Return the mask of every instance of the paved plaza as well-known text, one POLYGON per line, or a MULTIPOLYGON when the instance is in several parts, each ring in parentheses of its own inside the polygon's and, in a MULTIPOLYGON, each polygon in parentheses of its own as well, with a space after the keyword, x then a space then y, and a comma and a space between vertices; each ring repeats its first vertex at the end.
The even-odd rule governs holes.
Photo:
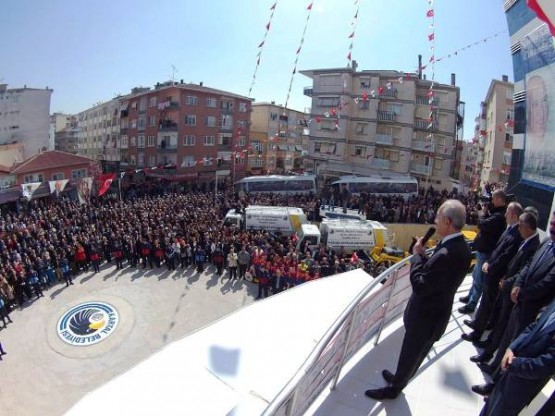
POLYGON ((67 287, 61 283, 44 292, 45 297, 34 301, 22 309, 11 312, 12 324, 0 331, 0 339, 7 353, 0 363, 3 381, 0 390, 0 408, 11 416, 30 415, 61 415, 86 394, 131 368, 174 341, 252 302, 256 294, 256 285, 246 281, 231 282, 215 275, 211 266, 199 276, 193 268, 169 272, 165 267, 152 270, 127 268, 117 271, 114 265, 105 265, 96 276, 92 271, 81 273, 74 281, 74 285, 67 287), (61 316, 72 307, 83 302, 104 302, 114 307, 123 318, 109 337, 96 344, 88 346, 74 346, 63 342, 56 332, 56 326, 61 316))

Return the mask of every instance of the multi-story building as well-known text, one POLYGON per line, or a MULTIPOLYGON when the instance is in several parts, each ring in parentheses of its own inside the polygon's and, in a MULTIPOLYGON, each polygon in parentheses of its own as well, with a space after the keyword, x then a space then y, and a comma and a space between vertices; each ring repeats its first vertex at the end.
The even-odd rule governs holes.
POLYGON ((481 187, 488 183, 502 183, 507 184, 509 178, 513 140, 514 112, 513 98, 514 90, 514 85, 508 81, 508 77, 504 75, 501 80, 492 80, 485 99, 482 106, 482 114, 486 116, 480 119, 486 121, 480 130, 481 140, 483 144, 483 164, 480 171, 480 177, 481 187))
POLYGON ((552 107, 555 97, 555 52, 554 33, 549 29, 553 27, 555 17, 546 9, 540 14, 542 19, 547 20, 551 19, 551 26, 536 15, 539 2, 528 2, 524 0, 507 0, 503 3, 510 38, 514 77, 514 134, 509 183, 509 191, 515 193, 522 205, 533 205, 539 210, 541 227, 545 229, 555 205, 555 146, 555 119, 552 107))
POLYGON ((78 142, 77 154, 99 161, 110 161, 115 162, 119 161, 119 133, 120 125, 119 121, 120 101, 119 97, 106 102, 100 103, 92 107, 77 114, 78 142))
POLYGON ((416 75, 406 76, 398 71, 365 71, 357 72, 355 63, 351 68, 309 70, 300 72, 313 80, 313 85, 305 89, 305 95, 312 97, 312 105, 308 153, 316 172, 328 176, 337 176, 347 174, 359 174, 366 175, 383 171, 392 171, 415 176, 422 184, 429 183, 437 187, 451 189, 455 183, 452 179, 458 126, 462 123, 462 116, 458 114, 460 92, 453 74, 451 85, 433 83, 433 98, 429 94, 432 83, 416 75), (433 104, 433 118, 430 117, 430 104, 433 104))
POLYGON ((308 122, 308 115, 302 112, 285 108, 273 102, 269 103, 252 103, 250 135, 251 156, 249 160, 248 170, 250 174, 282 173, 292 171, 300 171, 304 169, 303 160, 307 150, 308 138, 307 134, 308 122))
POLYGON ((473 140, 471 141, 460 141, 458 144, 457 158, 460 158, 460 163, 458 164, 459 170, 458 177, 464 191, 473 190, 477 190, 480 185, 480 174, 477 168, 477 165, 479 157, 482 153, 479 149, 479 143, 473 140))
POLYGON ((0 144, 23 143, 23 158, 26 159, 39 153, 50 149, 49 133, 50 129, 50 103, 53 90, 48 88, 42 89, 29 88, 25 86, 21 88, 8 89, 6 84, 0 84, 0 144))
POLYGON ((138 92, 120 99, 120 108, 121 166, 132 168, 171 166, 178 170, 172 174, 207 182, 214 179, 216 171, 230 171, 230 175, 236 179, 244 176, 246 164, 248 144, 251 100, 246 97, 200 85, 174 82, 169 82, 158 85, 152 90, 138 92))
POLYGON ((49 144, 50 150, 60 150, 57 142, 56 141, 56 134, 68 129, 77 127, 77 120, 75 116, 68 114, 59 113, 55 113, 50 116, 49 144))

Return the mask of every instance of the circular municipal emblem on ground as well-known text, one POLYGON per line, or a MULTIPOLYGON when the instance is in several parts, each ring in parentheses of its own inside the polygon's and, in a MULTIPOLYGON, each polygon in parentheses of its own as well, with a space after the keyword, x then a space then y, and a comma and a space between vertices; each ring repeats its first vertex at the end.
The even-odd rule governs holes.
POLYGON ((78 346, 87 346, 95 344, 105 339, 111 335, 117 327, 119 320, 119 316, 116 309, 110 304, 103 302, 85 302, 75 306, 62 315, 57 324, 57 332, 59 337, 65 342, 71 345, 78 346))

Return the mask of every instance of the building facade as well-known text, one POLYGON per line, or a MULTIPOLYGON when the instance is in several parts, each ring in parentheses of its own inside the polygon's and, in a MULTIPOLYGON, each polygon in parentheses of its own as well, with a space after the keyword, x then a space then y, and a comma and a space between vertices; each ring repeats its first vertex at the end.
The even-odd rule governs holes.
POLYGON ((205 182, 214 180, 217 170, 221 173, 229 171, 230 178, 237 179, 244 176, 247 158, 251 102, 249 98, 223 91, 206 87, 202 85, 170 82, 162 84, 157 84, 155 89, 134 93, 119 100, 121 168, 140 168, 170 166, 176 169, 171 173, 192 180, 198 179, 205 182))
POLYGON ((460 92, 452 77, 452 85, 433 83, 433 97, 429 96, 431 82, 414 75, 407 76, 397 71, 357 71, 353 69, 349 68, 300 71, 313 80, 313 85, 305 89, 305 94, 312 98, 308 152, 309 158, 314 164, 314 171, 320 174, 334 176, 349 174, 366 175, 379 172, 391 171, 414 176, 423 184, 428 183, 437 187, 451 189, 454 183, 452 179, 456 149, 457 130, 463 119, 458 113, 460 92), (433 123, 430 122, 430 105, 433 105, 433 123))
POLYGON ((482 165, 480 171, 480 184, 482 187, 487 183, 500 183, 507 184, 509 178, 513 140, 514 112, 513 98, 514 92, 514 85, 508 81, 508 77, 503 75, 502 80, 492 80, 485 99, 482 105, 482 115, 480 120, 483 121, 480 131, 480 139, 483 145, 483 154, 482 165))
POLYGON ((247 170, 251 174, 259 174, 282 173, 294 171, 299 172, 304 170, 304 160, 307 153, 308 143, 308 115, 302 112, 284 108, 273 103, 252 103, 250 135, 250 146, 252 150, 247 170))
MULTIPOLYGON (((519 201, 524 205, 534 205, 540 212, 539 225, 545 229, 554 207, 555 179, 555 114, 553 110, 555 103, 555 30, 551 31, 550 26, 536 15, 533 3, 527 4, 527 0, 505 0, 504 9, 511 43, 510 52, 512 56, 514 76, 514 138, 511 161, 511 168, 508 188, 511 193, 515 193, 519 201)), ((550 17, 553 25, 554 15, 550 17)))
POLYGON ((53 90, 48 88, 42 89, 29 88, 25 86, 21 88, 8 89, 7 84, 0 84, 0 144, 20 143, 24 144, 24 159, 31 157, 42 151, 50 150, 50 103, 53 90))

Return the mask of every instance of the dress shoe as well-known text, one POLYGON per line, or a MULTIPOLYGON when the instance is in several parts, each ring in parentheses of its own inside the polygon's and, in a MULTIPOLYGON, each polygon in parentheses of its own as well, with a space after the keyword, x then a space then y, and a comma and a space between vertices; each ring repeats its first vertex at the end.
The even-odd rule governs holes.
POLYGON ((470 361, 471 361, 475 363, 486 363, 491 360, 492 356, 491 354, 482 353, 474 356, 470 357, 470 361))
POLYGON ((480 385, 475 385, 471 386, 471 390, 476 393, 483 396, 487 396, 491 394, 493 392, 495 385, 494 383, 488 383, 480 385))
POLYGON ((400 391, 394 388, 390 387, 384 387, 386 388, 374 389, 365 391, 366 396, 375 400, 394 399, 400 394, 400 391))
POLYGON ((459 297, 459 301, 466 304, 467 303, 469 302, 470 298, 470 296, 469 295, 465 295, 467 296, 459 297))
POLYGON ((491 375, 495 370, 495 368, 490 365, 489 364, 480 362, 481 363, 477 363, 478 368, 483 372, 489 375, 491 375))
POLYGON ((464 321, 463 319, 463 323, 469 327, 474 330, 476 330, 476 326, 473 320, 469 319, 465 319, 464 321))
POLYGON ((480 334, 475 331, 474 331, 470 333, 463 333, 461 336, 462 339, 467 341, 472 342, 480 340, 481 336, 480 334))
POLYGON ((485 340, 483 340, 473 341, 473 345, 478 348, 484 349, 488 347, 489 345, 489 340, 487 339, 485 340))
POLYGON ((385 370, 382 370, 382 376, 384 379, 386 381, 391 384, 392 384, 395 377, 395 375, 388 370, 387 369, 383 369, 385 370))
POLYGON ((470 314, 474 312, 476 308, 470 307, 467 305, 464 306, 458 309, 459 313, 464 314, 470 314))

